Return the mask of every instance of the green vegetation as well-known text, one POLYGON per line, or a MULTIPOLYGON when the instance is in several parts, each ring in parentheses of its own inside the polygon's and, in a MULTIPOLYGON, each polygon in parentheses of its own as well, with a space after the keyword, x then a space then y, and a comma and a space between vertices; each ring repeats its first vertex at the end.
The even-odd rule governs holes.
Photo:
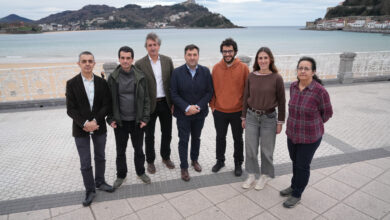
POLYGON ((390 15, 390 0, 345 0, 342 5, 333 8, 329 10, 325 16, 326 19, 329 19, 337 17, 358 16, 377 16, 390 15))

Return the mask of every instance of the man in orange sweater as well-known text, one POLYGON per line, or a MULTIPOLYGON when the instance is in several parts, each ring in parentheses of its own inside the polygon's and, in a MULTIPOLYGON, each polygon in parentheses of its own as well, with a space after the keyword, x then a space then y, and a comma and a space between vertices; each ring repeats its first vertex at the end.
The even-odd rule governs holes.
POLYGON ((221 43, 220 48, 223 58, 221 61, 214 65, 212 72, 212 76, 214 88, 214 93, 210 105, 213 115, 216 132, 216 157, 217 161, 211 170, 214 172, 218 172, 221 168, 225 166, 226 136, 229 123, 231 126, 234 142, 234 161, 235 165, 234 174, 237 176, 241 176, 242 172, 241 166, 244 160, 243 151, 243 137, 242 139, 243 130, 241 126, 241 114, 243 103, 243 97, 245 85, 245 82, 249 73, 249 70, 246 64, 242 63, 239 59, 235 57, 238 51, 236 42, 232 38, 228 38, 221 43))

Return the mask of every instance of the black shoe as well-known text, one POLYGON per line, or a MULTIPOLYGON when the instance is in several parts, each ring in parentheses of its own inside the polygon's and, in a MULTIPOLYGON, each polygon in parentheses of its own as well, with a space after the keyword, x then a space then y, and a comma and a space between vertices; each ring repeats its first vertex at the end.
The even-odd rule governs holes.
POLYGON ((294 190, 290 187, 289 187, 285 189, 280 191, 280 196, 285 197, 287 197, 291 195, 293 191, 294 190))
POLYGON ((235 176, 237 176, 238 177, 242 175, 242 169, 240 164, 237 164, 236 163, 234 172, 235 176))
POLYGON ((212 168, 212 172, 216 173, 217 172, 223 167, 225 166, 224 162, 221 162, 217 161, 217 162, 212 168))
POLYGON ((96 193, 92 191, 88 191, 87 193, 86 191, 86 196, 82 203, 82 205, 86 207, 87 206, 89 206, 92 202, 96 194, 96 193))
POLYGON ((294 207, 300 202, 301 198, 293 197, 295 196, 290 195, 287 200, 283 203, 283 206, 286 208, 292 208, 294 207))
POLYGON ((109 192, 111 193, 115 191, 115 189, 111 186, 104 182, 95 188, 99 189, 98 190, 109 192))

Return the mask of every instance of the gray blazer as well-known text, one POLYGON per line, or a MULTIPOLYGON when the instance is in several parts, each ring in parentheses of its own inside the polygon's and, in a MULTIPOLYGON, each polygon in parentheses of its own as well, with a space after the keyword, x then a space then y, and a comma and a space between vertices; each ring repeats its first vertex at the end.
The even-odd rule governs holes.
MULTIPOLYGON (((144 72, 147 78, 149 91, 150 103, 151 104, 150 113, 151 113, 155 112, 157 91, 156 80, 148 55, 146 55, 146 56, 138 60, 135 64, 135 66, 143 72, 144 72)), ((164 90, 169 108, 171 108, 172 104, 170 92, 170 80, 173 69, 174 69, 172 59, 169 57, 159 54, 160 58, 162 74, 163 84, 164 90)))

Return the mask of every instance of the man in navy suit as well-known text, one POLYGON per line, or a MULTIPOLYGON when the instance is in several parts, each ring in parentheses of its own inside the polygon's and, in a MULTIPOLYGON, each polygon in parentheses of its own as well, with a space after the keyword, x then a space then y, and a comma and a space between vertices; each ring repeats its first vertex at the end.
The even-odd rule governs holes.
POLYGON ((93 53, 86 51, 79 54, 78 64, 82 72, 66 82, 66 99, 67 113, 73 120, 73 134, 80 159, 81 169, 84 185, 86 189, 86 195, 85 200, 81 203, 85 206, 89 206, 96 195, 95 188, 108 192, 113 192, 114 188, 106 183, 104 178, 105 168, 105 161, 106 129, 105 118, 110 111, 111 103, 111 96, 106 81, 98 76, 92 73, 95 63, 93 53), (90 139, 92 139, 94 146, 95 174, 94 179, 91 163, 90 139))
POLYGON ((179 135, 179 150, 181 173, 181 178, 185 181, 189 181, 190 177, 188 171, 188 145, 190 134, 191 136, 191 150, 190 157, 192 161, 191 164, 197 172, 201 172, 202 169, 198 161, 201 131, 203 127, 205 119, 208 113, 208 103, 211 99, 213 94, 212 78, 208 68, 198 64, 199 58, 199 48, 195 45, 192 44, 185 47, 185 58, 186 64, 179 67, 174 70, 171 77, 171 96, 174 106, 174 115, 177 119, 177 124, 179 135))

